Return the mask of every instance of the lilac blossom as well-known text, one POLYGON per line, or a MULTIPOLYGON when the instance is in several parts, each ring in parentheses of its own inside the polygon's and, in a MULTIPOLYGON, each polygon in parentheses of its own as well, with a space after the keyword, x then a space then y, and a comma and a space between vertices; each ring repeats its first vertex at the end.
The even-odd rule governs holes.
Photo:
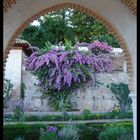
POLYGON ((111 51, 110 45, 109 47, 106 43, 96 41, 91 44, 87 44, 89 49, 97 49, 101 51, 102 49, 102 53, 95 53, 97 54, 91 53, 85 54, 77 50, 66 51, 62 49, 53 49, 47 52, 48 53, 41 54, 37 51, 33 52, 31 56, 26 60, 25 65, 27 69, 28 70, 32 71, 38 76, 39 82, 39 86, 46 92, 51 91, 49 90, 58 91, 63 90, 71 87, 73 83, 79 83, 85 82, 89 80, 91 80, 95 81, 94 76, 91 75, 91 73, 100 72, 112 72, 112 63, 110 57, 106 54, 111 51))
POLYGON ((95 41, 91 44, 88 46, 89 50, 92 50, 94 53, 96 50, 96 53, 110 53, 112 51, 112 47, 107 44, 108 43, 98 41, 97 39, 96 41, 95 41))
POLYGON ((58 129, 56 127, 52 126, 50 126, 49 128, 48 126, 47 132, 57 132, 58 129))
POLYGON ((96 54, 106 53, 110 53, 112 51, 112 47, 110 46, 105 42, 101 42, 97 40, 95 41, 94 42, 90 44, 91 43, 86 43, 84 42, 77 45, 77 47, 84 47, 82 46, 86 47, 95 54, 98 55, 96 54))

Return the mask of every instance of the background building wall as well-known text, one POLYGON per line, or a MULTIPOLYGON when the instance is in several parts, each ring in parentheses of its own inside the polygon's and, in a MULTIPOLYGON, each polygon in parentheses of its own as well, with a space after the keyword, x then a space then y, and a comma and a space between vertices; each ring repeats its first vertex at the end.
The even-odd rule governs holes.
POLYGON ((7 105, 9 106, 10 110, 8 109, 9 111, 13 110, 14 107, 16 102, 20 100, 21 98, 21 80, 22 72, 21 74, 22 70, 22 50, 19 50, 14 49, 10 50, 10 51, 7 61, 5 69, 5 70, 4 74, 5 72, 4 78, 9 79, 7 80, 11 80, 11 84, 13 84, 13 86, 10 100, 9 100, 7 105))

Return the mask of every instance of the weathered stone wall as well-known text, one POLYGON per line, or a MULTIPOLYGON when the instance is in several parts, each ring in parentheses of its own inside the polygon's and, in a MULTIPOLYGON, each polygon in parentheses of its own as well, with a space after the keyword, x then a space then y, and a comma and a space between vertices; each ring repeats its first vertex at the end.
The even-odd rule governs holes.
POLYGON ((51 109, 48 104, 48 100, 47 98, 45 99, 41 99, 41 95, 42 95, 39 90, 40 89, 36 86, 38 82, 38 81, 34 75, 32 74, 31 73, 31 72, 25 70, 25 68, 23 65, 22 78, 22 79, 26 87, 25 92, 24 106, 24 110, 28 112, 29 111, 43 111, 43 112, 47 111, 51 111, 51 109))
POLYGON ((82 111, 85 109, 88 109, 94 111, 110 111, 118 107, 118 102, 114 95, 110 89, 105 86, 112 83, 117 83, 122 82, 126 83, 128 82, 128 78, 127 73, 120 71, 114 71, 113 73, 109 74, 97 74, 96 77, 97 81, 103 84, 100 85, 95 87, 91 86, 91 85, 87 87, 88 86, 82 87, 73 93, 72 92, 71 99, 74 105, 75 103, 78 104, 74 107, 82 111))
MULTIPOLYGON (((114 69, 113 73, 104 73, 96 74, 96 78, 98 82, 103 83, 98 86, 100 87, 94 87, 91 85, 84 85, 86 86, 80 88, 71 94, 70 97, 71 101, 73 105, 73 109, 80 110, 78 111, 83 111, 84 109, 88 109, 92 111, 110 111, 116 107, 118 107, 118 102, 113 94, 110 89, 106 87, 107 84, 123 82, 124 83, 128 83, 128 76, 126 72, 124 70, 126 69, 124 63, 125 63, 123 54, 118 54, 120 55, 114 55, 112 56, 113 64, 113 69, 114 69)), ((35 76, 28 71, 25 70, 24 65, 23 67, 22 74, 22 79, 26 86, 25 93, 24 107, 25 111, 39 111, 43 112, 48 111, 53 111, 53 109, 49 106, 47 97, 46 99, 41 99, 41 94, 39 91, 37 86, 35 85, 39 82, 38 81, 35 76)))

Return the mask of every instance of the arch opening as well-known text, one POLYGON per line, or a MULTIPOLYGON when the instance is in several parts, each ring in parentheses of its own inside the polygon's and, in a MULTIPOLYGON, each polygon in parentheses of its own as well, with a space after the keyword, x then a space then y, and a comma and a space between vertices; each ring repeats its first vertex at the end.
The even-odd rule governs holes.
POLYGON ((17 28, 17 29, 13 35, 8 43, 7 47, 4 50, 4 62, 5 62, 10 49, 14 44, 15 42, 15 40, 18 36, 32 21, 37 19, 41 16, 50 12, 58 10, 64 8, 72 8, 76 10, 80 11, 93 18, 98 20, 102 25, 106 27, 106 28, 110 33, 114 35, 115 38, 124 52, 124 56, 126 60, 128 72, 129 78, 130 76, 129 80, 130 86, 133 82, 133 66, 131 56, 126 43, 125 41, 119 32, 113 26, 110 22, 106 20, 103 16, 99 14, 95 11, 82 6, 78 4, 70 3, 60 3, 62 4, 55 5, 49 8, 43 10, 37 13, 24 22, 21 26, 17 28))

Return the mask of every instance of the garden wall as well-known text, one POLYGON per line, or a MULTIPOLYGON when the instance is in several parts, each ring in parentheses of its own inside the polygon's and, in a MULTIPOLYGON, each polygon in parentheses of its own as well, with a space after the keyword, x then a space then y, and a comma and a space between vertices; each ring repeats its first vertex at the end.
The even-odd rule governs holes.
MULTIPOLYGON (((94 88, 92 84, 90 85, 86 85, 73 92, 69 97, 72 103, 73 107, 73 112, 74 110, 79 111, 83 111, 84 109, 88 109, 92 111, 110 111, 115 108, 118 107, 118 102, 110 89, 105 86, 111 83, 120 83, 118 82, 128 83, 128 76, 126 70, 126 62, 125 62, 123 54, 112 54, 113 66, 113 73, 109 74, 107 73, 101 74, 96 74, 97 81, 102 84, 99 84, 95 87, 94 88)), ((47 98, 43 99, 41 99, 41 94, 37 86, 36 86, 38 82, 35 76, 28 71, 26 71, 24 67, 23 65, 22 74, 22 79, 26 86, 25 92, 24 107, 25 111, 29 112, 32 111, 39 111, 43 112, 48 111, 54 111, 52 107, 48 104, 48 100, 47 98)))

